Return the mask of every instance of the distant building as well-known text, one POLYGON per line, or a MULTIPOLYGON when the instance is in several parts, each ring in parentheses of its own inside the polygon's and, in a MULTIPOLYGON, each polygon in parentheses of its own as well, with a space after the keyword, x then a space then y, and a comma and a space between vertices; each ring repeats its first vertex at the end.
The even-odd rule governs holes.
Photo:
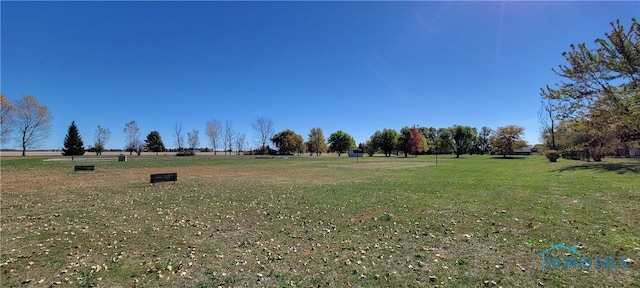
POLYGON ((360 149, 350 149, 348 152, 348 157, 363 157, 364 154, 364 150, 360 149))
POLYGON ((640 147, 634 147, 633 145, 622 149, 616 149, 616 151, 615 156, 630 157, 640 157, 640 147))
POLYGON ((512 155, 530 155, 534 152, 537 152, 537 149, 532 146, 525 146, 525 147, 515 150, 512 155))

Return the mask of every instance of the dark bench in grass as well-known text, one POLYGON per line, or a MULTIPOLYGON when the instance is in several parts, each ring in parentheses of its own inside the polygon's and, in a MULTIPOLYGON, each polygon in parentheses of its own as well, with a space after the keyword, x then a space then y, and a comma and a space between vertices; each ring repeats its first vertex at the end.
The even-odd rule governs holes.
POLYGON ((95 168, 94 165, 76 165, 78 166, 74 166, 74 171, 94 171, 95 168))
POLYGON ((173 182, 177 181, 177 173, 163 173, 161 174, 151 174, 150 177, 150 183, 153 184, 158 182, 162 182, 173 181, 173 182))

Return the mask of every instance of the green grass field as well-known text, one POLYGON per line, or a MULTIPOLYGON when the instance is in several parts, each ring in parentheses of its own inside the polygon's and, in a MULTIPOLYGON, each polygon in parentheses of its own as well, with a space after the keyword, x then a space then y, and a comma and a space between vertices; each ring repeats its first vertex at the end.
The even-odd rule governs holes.
POLYGON ((463 156, 459 159, 439 155, 437 168, 432 155, 415 158, 377 157, 353 158, 332 156, 279 159, 257 159, 246 156, 148 157, 143 161, 114 162, 50 161, 35 157, 3 157, 1 163, 1 287, 46 286, 85 287, 228 287, 245 286, 284 287, 408 287, 467 287, 471 286, 504 287, 597 287, 640 286, 640 160, 606 158, 600 163, 563 160, 552 164, 539 155, 506 160, 487 156, 463 156), (624 268, 541 269, 541 252, 558 243, 578 246, 581 256, 612 256, 628 260, 624 268), (178 182, 149 185, 149 173, 178 172, 178 182), (73 172, 73 165, 96 164, 95 172, 73 172))

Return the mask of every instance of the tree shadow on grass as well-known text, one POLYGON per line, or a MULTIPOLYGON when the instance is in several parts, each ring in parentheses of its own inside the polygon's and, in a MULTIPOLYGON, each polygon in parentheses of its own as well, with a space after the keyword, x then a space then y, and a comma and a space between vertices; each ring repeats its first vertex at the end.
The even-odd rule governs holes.
POLYGON ((595 162, 591 163, 586 163, 581 165, 577 165, 569 166, 556 170, 559 172, 569 171, 590 170, 602 172, 614 172, 618 174, 623 174, 627 173, 640 174, 640 162, 634 163, 610 163, 595 162))
POLYGON ((529 156, 505 156, 507 157, 501 156, 493 156, 492 159, 496 159, 513 160, 523 160, 527 158, 529 156))

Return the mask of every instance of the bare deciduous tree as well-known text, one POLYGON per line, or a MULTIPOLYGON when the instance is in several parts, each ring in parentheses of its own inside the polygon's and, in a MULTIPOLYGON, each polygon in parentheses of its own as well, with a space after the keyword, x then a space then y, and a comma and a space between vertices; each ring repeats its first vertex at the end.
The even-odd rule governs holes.
POLYGON ((2 143, 6 142, 11 134, 12 128, 11 130, 12 124, 13 113, 14 107, 10 100, 2 94, 0 94, 0 122, 1 132, 0 137, 2 143))
POLYGON ((141 152, 140 138, 141 136, 140 131, 135 120, 133 120, 125 124, 125 128, 123 130, 125 134, 126 139, 126 143, 125 150, 130 152, 130 156, 135 151, 139 156, 141 152))
POLYGON ((52 116, 48 107, 39 105, 38 101, 32 96, 27 95, 15 104, 13 112, 12 125, 19 133, 19 140, 22 146, 22 156, 26 156, 26 149, 34 147, 41 141, 48 137, 49 133, 52 116))
POLYGON ((224 152, 225 154, 232 149, 233 139, 232 122, 228 120, 225 123, 224 131, 223 135, 223 139, 224 152))
POLYGON ((216 155, 217 145, 219 141, 218 140, 222 129, 222 125, 220 121, 214 119, 212 120, 207 122, 206 125, 206 133, 209 138, 210 142, 210 143, 214 152, 214 155, 216 155))
POLYGON ((180 151, 183 149, 184 143, 184 136, 182 133, 182 126, 180 123, 176 123, 174 131, 174 137, 176 138, 176 142, 177 150, 180 151))
POLYGON ((187 140, 189 147, 190 150, 195 150, 199 144, 199 131, 195 129, 193 129, 192 132, 187 132, 187 140))
POLYGON ((270 118, 262 116, 255 119, 256 120, 252 123, 252 127, 257 133, 257 135, 261 144, 261 152, 266 154, 266 144, 273 135, 274 133, 273 127, 273 123, 270 118))
POLYGON ((243 152, 245 145, 245 134, 241 133, 237 133, 235 137, 236 151, 238 155, 242 152, 243 152))
POLYGON ((97 156, 102 154, 101 153, 105 150, 105 146, 111 136, 111 131, 107 128, 103 128, 99 125, 98 125, 96 130, 95 139, 93 150, 96 154, 97 156))
MULTIPOLYGON (((546 138, 545 135, 549 135, 550 139, 542 139, 548 146, 549 149, 556 150, 555 136, 557 128, 557 122, 555 122, 559 120, 559 111, 560 109, 557 104, 555 99, 549 98, 543 98, 541 101, 541 107, 538 113, 539 120, 542 126, 542 138, 546 138), (547 141, 550 140, 550 143, 547 141)), ((549 91, 548 93, 553 93, 553 91, 549 91)))

